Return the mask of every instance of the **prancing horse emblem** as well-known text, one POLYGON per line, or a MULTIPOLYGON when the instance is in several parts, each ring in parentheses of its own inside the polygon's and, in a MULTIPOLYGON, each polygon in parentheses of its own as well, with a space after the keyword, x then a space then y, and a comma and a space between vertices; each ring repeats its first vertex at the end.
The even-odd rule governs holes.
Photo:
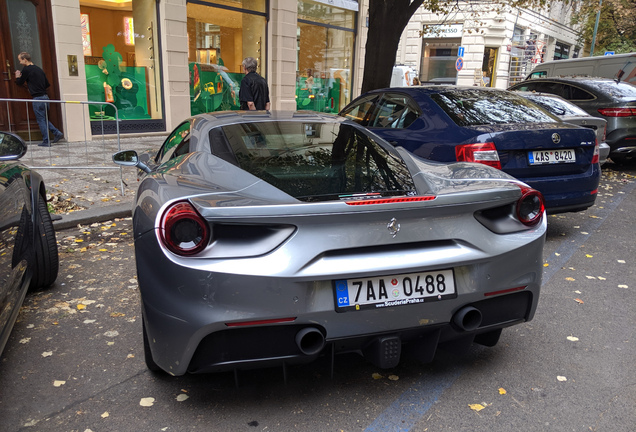
POLYGON ((398 223, 396 218, 392 218, 390 222, 387 225, 387 229, 394 239, 400 230, 400 224, 398 223))

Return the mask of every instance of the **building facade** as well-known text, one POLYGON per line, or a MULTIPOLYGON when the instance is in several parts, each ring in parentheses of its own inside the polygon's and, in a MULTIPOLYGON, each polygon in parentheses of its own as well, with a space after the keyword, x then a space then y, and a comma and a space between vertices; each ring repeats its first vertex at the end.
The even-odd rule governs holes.
MULTIPOLYGON (((23 51, 30 52, 35 63, 43 67, 52 84, 49 94, 53 100, 97 102, 86 106, 81 116, 69 112, 69 106, 52 113, 52 117, 60 116, 69 141, 83 140, 85 131, 115 133, 118 125, 120 133, 164 133, 173 129, 187 116, 205 112, 237 109, 240 83, 243 76, 241 64, 244 57, 255 57, 258 62, 258 72, 268 80, 273 109, 337 112, 353 98, 354 88, 360 88, 363 52, 360 35, 364 34, 359 17, 360 3, 351 0, 45 0, 35 3, 28 0, 9 0, 0 3, 1 55, 10 60, 9 69, 20 69, 16 56, 23 51)), ((0 98, 29 98, 28 92, 5 80, 0 92, 0 98)), ((15 131, 16 112, 0 117, 0 127, 11 121, 15 131)))
POLYGON ((455 82, 462 85, 478 85, 505 88, 525 78, 536 64, 555 59, 581 57, 582 53, 577 30, 568 25, 576 2, 564 3, 554 2, 547 9, 539 11, 507 8, 494 10, 491 3, 470 2, 470 4, 459 2, 457 10, 452 14, 441 17, 422 8, 415 13, 404 32, 396 58, 396 63, 410 66, 418 71, 421 82, 455 82))

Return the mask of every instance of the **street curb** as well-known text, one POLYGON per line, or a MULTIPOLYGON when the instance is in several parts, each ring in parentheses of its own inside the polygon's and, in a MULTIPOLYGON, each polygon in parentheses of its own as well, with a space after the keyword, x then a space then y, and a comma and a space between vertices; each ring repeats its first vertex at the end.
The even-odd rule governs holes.
POLYGON ((132 213, 132 204, 128 203, 123 203, 104 207, 100 207, 73 212, 67 214, 61 215, 61 220, 53 220, 53 226, 56 231, 76 227, 78 224, 83 225, 87 225, 98 222, 102 222, 118 218, 122 218, 131 217, 132 213))

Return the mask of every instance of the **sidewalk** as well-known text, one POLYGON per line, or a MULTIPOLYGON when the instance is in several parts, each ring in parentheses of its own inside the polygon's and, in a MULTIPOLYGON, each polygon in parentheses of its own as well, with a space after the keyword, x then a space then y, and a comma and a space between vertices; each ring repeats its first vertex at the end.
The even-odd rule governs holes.
MULTIPOLYGON (((38 172, 44 180, 47 192, 47 202, 55 209, 52 215, 54 228, 60 230, 80 225, 86 225, 118 218, 130 217, 137 186, 137 168, 120 168, 112 162, 112 154, 118 151, 117 139, 96 137, 94 141, 69 143, 62 141, 55 144, 51 148, 37 146, 37 143, 27 143, 29 147, 27 154, 20 159, 22 163, 38 172)), ((150 149, 157 150, 163 142, 166 135, 135 137, 124 136, 120 138, 120 150, 135 150, 141 153, 150 149)))

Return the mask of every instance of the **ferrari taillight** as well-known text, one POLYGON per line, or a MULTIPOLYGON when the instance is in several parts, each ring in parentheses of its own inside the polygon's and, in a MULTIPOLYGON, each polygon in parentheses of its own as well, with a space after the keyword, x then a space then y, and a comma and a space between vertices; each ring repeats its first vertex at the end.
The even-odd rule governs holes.
POLYGON ((488 143, 480 143, 459 145, 455 147, 456 157, 457 161, 481 163, 501 170, 501 163, 494 143, 490 142, 488 143))
POLYGON ((204 249, 209 242, 210 232, 207 222, 188 201, 178 201, 167 208, 163 215, 161 222, 161 237, 164 244, 169 250, 176 254, 186 256, 193 255, 204 249))
POLYGON ((609 117, 625 117, 636 116, 636 108, 631 108, 626 107, 622 108, 601 108, 597 110, 601 115, 609 117))
POLYGON ((535 226, 541 219, 545 209, 544 199, 541 192, 526 186, 520 186, 522 195, 517 202, 516 209, 516 213, 518 220, 527 226, 535 226))

